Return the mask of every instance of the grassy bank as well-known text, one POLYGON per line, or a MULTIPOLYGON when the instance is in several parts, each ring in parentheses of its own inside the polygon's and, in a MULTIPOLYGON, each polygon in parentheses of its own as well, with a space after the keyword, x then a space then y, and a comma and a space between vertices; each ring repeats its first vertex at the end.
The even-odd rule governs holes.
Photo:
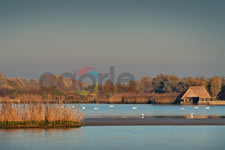
POLYGON ((5 103, 0 106, 0 128, 56 128, 73 127, 77 127, 81 126, 81 123, 83 119, 82 113, 79 111, 79 107, 73 106, 72 108, 68 106, 67 108, 66 106, 59 104, 25 104, 17 104, 5 103))

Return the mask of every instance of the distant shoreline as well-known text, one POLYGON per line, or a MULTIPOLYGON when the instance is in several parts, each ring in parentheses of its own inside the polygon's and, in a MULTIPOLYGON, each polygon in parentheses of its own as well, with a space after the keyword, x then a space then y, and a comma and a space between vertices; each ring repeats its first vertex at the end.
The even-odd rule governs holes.
POLYGON ((53 101, 24 101, 12 100, 8 100, 6 101, 0 100, 0 104, 6 103, 21 104, 41 103, 46 104, 46 103, 53 104, 60 104, 58 103, 63 104, 144 104, 161 105, 182 105, 180 106, 185 105, 183 106, 189 105, 193 106, 194 105, 201 105, 205 106, 203 105, 216 106, 225 106, 225 100, 215 101, 204 101, 197 103, 199 104, 187 103, 181 103, 177 104, 169 103, 145 103, 129 102, 125 103, 111 102, 89 102, 80 100, 76 101, 78 100, 65 101, 61 102, 52 100, 53 101))

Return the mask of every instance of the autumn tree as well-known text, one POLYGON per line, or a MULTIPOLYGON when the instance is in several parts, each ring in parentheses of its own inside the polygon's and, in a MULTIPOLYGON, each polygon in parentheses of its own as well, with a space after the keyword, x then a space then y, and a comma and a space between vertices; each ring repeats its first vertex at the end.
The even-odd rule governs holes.
POLYGON ((216 98, 218 94, 221 90, 222 84, 222 79, 218 77, 214 77, 210 79, 210 91, 213 99, 217 99, 216 98))
POLYGON ((138 85, 136 81, 132 80, 130 81, 129 82, 127 86, 127 91, 133 93, 137 93, 138 91, 138 85))
POLYGON ((114 85, 111 80, 107 80, 104 85, 104 92, 107 93, 113 93, 114 91, 114 85))
POLYGON ((40 87, 45 90, 49 90, 54 89, 57 85, 57 78, 54 74, 48 73, 46 73, 42 75, 41 76, 39 80, 40 87))
POLYGON ((1 73, 0 74, 0 88, 5 88, 7 85, 7 80, 5 76, 1 73))
POLYGON ((140 81, 140 90, 145 93, 151 93, 153 91, 152 80, 150 77, 143 77, 140 81))
POLYGON ((115 88, 115 92, 119 93, 124 92, 125 92, 125 89, 124 85, 119 82, 117 84, 116 82, 115 88))

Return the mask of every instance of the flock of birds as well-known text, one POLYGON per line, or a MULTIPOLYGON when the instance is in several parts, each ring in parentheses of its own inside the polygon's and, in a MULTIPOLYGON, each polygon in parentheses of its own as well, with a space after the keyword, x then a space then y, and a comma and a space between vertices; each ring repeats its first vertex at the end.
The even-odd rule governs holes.
MULTIPOLYGON (((109 105, 110 109, 111 108, 115 107, 115 105, 109 105)), ((100 108, 98 107, 94 107, 94 110, 98 110, 100 108)), ((82 110, 85 110, 87 108, 84 106, 83 105, 82 110)), ((132 107, 133 110, 136 110, 138 108, 136 107, 132 107)), ((75 106, 72 106, 72 108, 75 108, 75 106)))
MULTIPOLYGON (((81 107, 82 110, 86 110, 86 107, 84 106, 81 107)), ((115 107, 115 105, 109 105, 110 109, 111 108, 115 107)), ((98 110, 100 108, 98 107, 94 107, 94 110, 98 110)), ((144 119, 144 113, 142 113, 141 116, 142 119, 144 119)), ((133 110, 136 110, 138 108, 136 107, 132 107, 133 110)), ((75 107, 76 106, 72 105, 72 108, 75 109, 75 107)))
MULTIPOLYGON (((211 108, 208 106, 206 107, 204 108, 208 110, 211 108)), ((197 109, 200 108, 198 107, 200 106, 197 106, 193 108, 197 109)), ((183 110, 186 108, 182 107, 179 109, 183 110)))
MULTIPOLYGON (((190 114, 191 118, 194 118, 194 113, 193 112, 190 114)), ((145 116, 143 112, 141 115, 142 120, 143 119, 144 119, 145 116)), ((110 109, 111 108, 115 107, 115 105, 109 105, 110 109)), ((82 106, 81 109, 84 110, 87 108, 84 106, 82 106)), ((204 108, 207 110, 208 110, 211 108, 208 106, 204 108)), ((94 110, 98 110, 100 108, 98 107, 94 107, 94 110)), ((135 110, 138 108, 133 106, 132 109, 135 110)), ((197 109, 200 107, 198 106, 193 107, 196 109, 197 109)), ((183 110, 186 108, 182 107, 179 109, 183 110)), ((75 107, 73 104, 72 108, 74 109, 75 107)))
MULTIPOLYGON (((194 113, 193 112, 190 114, 191 118, 194 118, 194 113)), ((211 108, 208 106, 204 108, 207 110, 209 110, 211 108)), ((193 107, 196 109, 197 109, 200 107, 198 106, 193 107)), ((183 107, 179 109, 183 110, 186 108, 183 107)))

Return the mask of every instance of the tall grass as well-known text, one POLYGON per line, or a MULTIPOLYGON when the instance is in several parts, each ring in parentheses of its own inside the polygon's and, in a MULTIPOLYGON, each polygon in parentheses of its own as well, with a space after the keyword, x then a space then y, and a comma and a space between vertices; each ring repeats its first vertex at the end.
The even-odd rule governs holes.
POLYGON ((0 122, 2 126, 12 125, 12 123, 16 125, 21 125, 25 126, 29 124, 30 125, 35 126, 35 124, 40 126, 41 125, 48 126, 49 123, 53 128, 55 124, 58 126, 67 124, 76 125, 80 124, 83 118, 81 111, 80 111, 78 106, 74 106, 72 109, 70 106, 66 106, 61 104, 39 104, 35 103, 27 104, 19 104, 3 103, 0 107, 0 122))

